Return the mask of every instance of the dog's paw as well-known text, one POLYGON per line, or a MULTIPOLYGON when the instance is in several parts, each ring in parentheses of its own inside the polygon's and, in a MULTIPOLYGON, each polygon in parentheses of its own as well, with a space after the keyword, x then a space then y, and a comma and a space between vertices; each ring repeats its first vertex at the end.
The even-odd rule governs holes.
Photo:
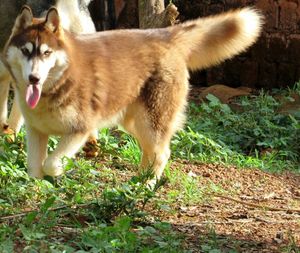
POLYGON ((49 159, 46 159, 42 170, 43 170, 44 174, 47 175, 54 177, 61 175, 63 172, 63 166, 60 160, 51 159, 47 158, 49 159))
POLYGON ((154 178, 153 178, 149 180, 147 180, 146 185, 150 190, 155 191, 161 187, 162 186, 166 184, 168 180, 167 178, 163 176, 164 177, 156 178, 158 177, 154 178))
POLYGON ((154 178, 149 180, 146 182, 146 186, 149 187, 147 188, 153 191, 154 190, 156 185, 158 181, 158 180, 154 178))

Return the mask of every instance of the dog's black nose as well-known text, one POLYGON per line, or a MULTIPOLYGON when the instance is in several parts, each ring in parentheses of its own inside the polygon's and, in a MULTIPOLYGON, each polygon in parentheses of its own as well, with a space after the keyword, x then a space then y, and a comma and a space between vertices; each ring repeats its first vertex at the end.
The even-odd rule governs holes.
POLYGON ((35 75, 30 74, 29 77, 29 82, 32 84, 38 84, 40 79, 40 77, 35 75))

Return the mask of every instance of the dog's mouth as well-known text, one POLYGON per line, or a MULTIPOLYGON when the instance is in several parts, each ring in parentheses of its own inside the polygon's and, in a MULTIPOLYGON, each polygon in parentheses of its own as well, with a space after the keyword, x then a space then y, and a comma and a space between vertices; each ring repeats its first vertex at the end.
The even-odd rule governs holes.
POLYGON ((26 101, 28 105, 31 109, 34 109, 38 103, 40 99, 41 95, 41 84, 37 83, 33 84, 28 84, 26 90, 26 101))

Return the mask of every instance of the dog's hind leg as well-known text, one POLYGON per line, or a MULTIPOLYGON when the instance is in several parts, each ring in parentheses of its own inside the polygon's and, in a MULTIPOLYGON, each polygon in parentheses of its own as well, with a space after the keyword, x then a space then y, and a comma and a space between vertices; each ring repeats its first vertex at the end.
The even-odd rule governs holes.
POLYGON ((17 103, 16 98, 14 98, 11 112, 8 120, 7 121, 8 107, 8 98, 9 94, 10 84, 12 80, 9 73, 6 69, 1 61, 0 62, 0 123, 1 127, 0 132, 2 132, 6 134, 18 133, 23 123, 23 118, 21 112, 17 103))
POLYGON ((145 110, 142 105, 136 105, 133 105, 132 109, 129 108, 125 117, 123 124, 124 128, 130 133, 137 139, 141 149, 142 153, 142 157, 140 167, 141 172, 148 170, 152 170, 154 174, 154 180, 149 184, 155 183, 155 181, 161 177, 164 169, 167 164, 168 160, 170 156, 170 141, 174 133, 178 127, 178 122, 181 121, 183 108, 178 108, 178 110, 173 116, 171 121, 165 122, 166 124, 162 130, 158 130, 154 129, 145 110))
POLYGON ((157 133, 150 128, 149 122, 145 119, 140 118, 144 113, 142 108, 135 108, 135 110, 140 112, 133 115, 129 112, 126 116, 123 125, 126 130, 136 138, 140 146, 142 153, 140 168, 140 172, 145 172, 149 170, 153 171, 154 180, 151 180, 150 185, 156 182, 156 180, 160 178, 167 163, 170 155, 169 142, 170 142, 171 134, 161 135, 157 133))
POLYGON ((170 156, 170 149, 169 147, 170 137, 165 136, 160 138, 159 142, 156 137, 155 138, 147 143, 144 141, 139 141, 142 151, 142 159, 141 163, 140 170, 143 171, 150 169, 153 171, 155 179, 159 179, 161 176, 170 156))
POLYGON ((5 125, 7 124, 6 119, 7 121, 7 113, 8 109, 7 108, 7 104, 9 88, 9 83, 5 83, 7 82, 5 81, 0 80, 0 115, 1 131, 4 130, 5 125))
POLYGON ((13 133, 18 133, 20 130, 24 122, 16 97, 15 97, 13 101, 13 103, 12 107, 8 120, 8 124, 10 128, 11 129, 15 132, 13 133))
POLYGON ((180 65, 180 61, 169 61, 174 63, 174 67, 164 69, 163 66, 153 72, 152 76, 146 81, 140 96, 135 103, 129 106, 125 115, 123 124, 125 128, 137 138, 143 153, 141 164, 141 169, 144 170, 150 168, 153 170, 156 179, 160 178, 167 163, 170 153, 170 142, 172 137, 176 130, 181 127, 184 117, 184 113, 188 91, 188 74, 184 64, 180 65))
POLYGON ((0 121, 1 127, 0 132, 6 133, 5 132, 4 130, 7 130, 7 114, 8 110, 7 107, 8 97, 10 85, 10 80, 8 71, 5 68, 2 62, 0 60, 0 121))

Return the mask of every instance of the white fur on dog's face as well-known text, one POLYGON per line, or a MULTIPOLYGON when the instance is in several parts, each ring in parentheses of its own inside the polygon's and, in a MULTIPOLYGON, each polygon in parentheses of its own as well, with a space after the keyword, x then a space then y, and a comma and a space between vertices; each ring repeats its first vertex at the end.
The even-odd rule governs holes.
MULTIPOLYGON (((14 46, 10 46, 7 51, 7 59, 8 63, 15 66, 12 70, 14 74, 18 81, 18 84, 28 85, 30 83, 29 78, 30 74, 40 78, 39 84, 42 85, 49 79, 53 79, 58 80, 61 76, 63 72, 66 68, 68 63, 67 57, 65 52, 61 50, 56 51, 52 49, 45 43, 40 45, 34 45, 30 42, 27 42, 26 44, 20 47, 14 46), (39 54, 32 55, 34 47, 38 48, 39 54), (28 54, 32 56, 28 57, 28 54)), ((53 82, 54 80, 48 80, 53 82)))
POLYGON ((6 49, 5 56, 13 74, 17 82, 17 86, 22 87, 26 92, 22 95, 25 95, 27 104, 33 109, 38 103, 43 90, 47 89, 58 81, 65 70, 68 66, 68 59, 67 54, 64 49, 62 38, 64 33, 60 25, 60 19, 56 8, 50 8, 44 20, 33 18, 32 13, 29 7, 25 6, 22 9, 21 14, 17 17, 9 43, 6 49))
MULTIPOLYGON (((7 57, 9 63, 13 63, 19 66, 19 70, 22 73, 15 73, 17 78, 22 78, 21 79, 22 83, 29 84, 29 76, 32 75, 40 78, 39 84, 43 84, 47 78, 49 72, 54 66, 56 61, 55 56, 50 48, 45 44, 39 46, 40 55, 32 55, 34 46, 31 42, 27 42, 24 46, 19 47, 13 46, 9 47, 7 53, 8 59, 7 57), (49 55, 45 56, 45 52, 51 52, 49 55)), ((14 73, 16 70, 13 69, 14 73)))

